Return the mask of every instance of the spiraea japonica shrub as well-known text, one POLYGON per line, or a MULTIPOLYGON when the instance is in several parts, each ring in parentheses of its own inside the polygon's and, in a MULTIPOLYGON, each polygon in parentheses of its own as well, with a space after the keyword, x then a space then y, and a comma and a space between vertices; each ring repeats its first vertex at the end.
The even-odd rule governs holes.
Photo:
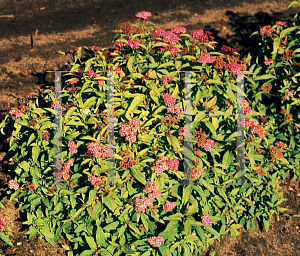
MULTIPOLYGON (((263 102, 259 105, 253 104, 247 96, 244 102, 245 126, 245 183, 254 183, 254 186, 227 185, 236 181, 236 154, 237 121, 234 115, 237 110, 237 71, 249 70, 251 57, 241 58, 239 53, 230 47, 222 46, 221 52, 215 51, 216 43, 210 32, 201 30, 192 31, 189 35, 184 27, 172 27, 170 31, 155 27, 148 19, 152 15, 146 11, 136 15, 143 22, 141 26, 125 23, 114 40, 117 47, 114 51, 97 47, 85 47, 86 51, 92 52, 95 56, 85 61, 81 61, 83 47, 72 47, 69 52, 73 57, 70 71, 62 76, 62 157, 60 177, 54 171, 54 127, 55 90, 53 86, 45 89, 34 99, 24 95, 17 109, 9 109, 2 126, 2 132, 10 129, 12 133, 7 135, 10 149, 14 154, 11 160, 11 171, 15 178, 8 183, 8 199, 18 201, 21 209, 26 212, 29 238, 42 235, 52 246, 62 236, 72 242, 72 251, 82 255, 182 255, 196 255, 222 235, 229 233, 235 236, 239 234, 238 229, 243 226, 255 229, 255 219, 263 222, 267 231, 272 215, 284 210, 278 206, 284 199, 278 184, 279 174, 272 171, 271 164, 279 166, 287 158, 278 158, 278 151, 274 160, 255 153, 262 147, 267 151, 273 149, 275 141, 268 134, 278 127, 272 122, 267 124, 259 118, 267 113, 261 110, 263 102), (187 132, 184 128, 185 84, 184 75, 177 71, 196 71, 191 73, 192 102, 193 166, 191 173, 192 182, 200 185, 175 185, 184 181, 184 138, 187 132), (107 117, 98 114, 107 112, 107 74, 103 71, 114 71, 114 104, 115 122, 114 126, 116 182, 123 185, 105 185, 107 174, 107 117), (61 177, 63 184, 54 186, 48 185, 61 177)), ((251 74, 245 74, 245 89, 249 90, 256 81, 251 78, 251 74)))

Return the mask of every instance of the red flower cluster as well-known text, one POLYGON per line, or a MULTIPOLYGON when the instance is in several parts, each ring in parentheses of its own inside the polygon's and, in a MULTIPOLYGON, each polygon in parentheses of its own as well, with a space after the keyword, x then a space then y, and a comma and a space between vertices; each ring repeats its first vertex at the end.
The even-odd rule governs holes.
POLYGON ((270 152, 272 159, 279 159, 279 160, 283 159, 283 155, 279 148, 275 147, 270 147, 270 152))
MULTIPOLYGON (((198 30, 194 30, 196 31, 191 31, 191 35, 195 38, 199 40, 204 43, 209 43, 209 38, 212 41, 214 41, 215 38, 212 35, 211 37, 212 32, 208 31, 198 30)), ((213 47, 215 47, 215 44, 212 44, 213 47)))
POLYGON ((286 149, 286 144, 281 141, 274 144, 276 145, 276 146, 281 148, 282 149, 286 149))
POLYGON ((260 34, 264 36, 265 39, 266 37, 267 36, 271 36, 272 34, 275 30, 271 25, 267 25, 269 26, 264 26, 264 27, 260 29, 260 34))
POLYGON ((193 168, 192 171, 192 176, 193 178, 197 178, 201 176, 203 174, 204 170, 203 169, 199 169, 193 168))
POLYGON ((232 52, 237 52, 241 49, 238 48, 236 49, 229 47, 231 46, 227 46, 223 45, 221 49, 221 51, 225 54, 229 53, 230 52, 234 53, 232 52))
POLYGON ((69 84, 75 85, 74 84, 80 81, 78 80, 80 79, 75 78, 73 79, 70 81, 69 80, 69 84))

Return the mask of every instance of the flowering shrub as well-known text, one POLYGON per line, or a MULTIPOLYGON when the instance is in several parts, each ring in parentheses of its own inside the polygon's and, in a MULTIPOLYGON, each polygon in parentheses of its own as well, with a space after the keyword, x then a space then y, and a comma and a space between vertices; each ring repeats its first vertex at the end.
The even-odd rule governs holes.
MULTIPOLYGON (((262 221, 268 230, 272 215, 284 210, 279 207, 283 194, 279 192, 278 173, 273 171, 273 167, 279 167, 283 161, 288 169, 292 167, 282 153, 283 143, 277 141, 272 133, 279 128, 275 112, 266 115, 269 108, 262 103, 255 104, 270 88, 257 92, 262 79, 271 79, 270 68, 275 68, 275 57, 273 62, 258 59, 256 65, 267 65, 264 71, 255 65, 250 67, 254 72, 253 77, 247 75, 245 80, 246 98, 244 102, 245 126, 245 181, 255 186, 228 186, 236 181, 236 119, 232 116, 237 109, 237 71, 248 70, 251 57, 241 58, 235 49, 223 45, 220 52, 215 51, 216 43, 209 31, 197 30, 187 34, 185 28, 177 26, 168 31, 158 28, 146 31, 146 26, 155 25, 147 21, 152 13, 142 12, 135 15, 142 20, 142 26, 124 23, 114 42, 119 48, 112 51, 94 46, 85 48, 96 56, 81 62, 82 47, 72 47, 68 53, 74 58, 70 72, 62 76, 62 102, 55 102, 54 87, 43 89, 37 99, 23 97, 20 101, 24 104, 19 111, 6 108, 9 112, 1 126, 2 133, 10 131, 8 142, 16 162, 12 160, 11 171, 15 177, 8 184, 10 200, 19 201, 20 209, 27 212, 27 220, 24 224, 29 225, 29 238, 40 235, 53 245, 62 235, 73 243, 73 250, 83 255, 161 255, 178 255, 184 251, 185 255, 196 254, 228 232, 235 236, 240 233, 236 230, 244 226, 255 229, 255 219, 262 221), (184 127, 185 83, 179 72, 184 70, 201 71, 191 73, 192 100, 193 110, 193 150, 191 180, 198 185, 177 185, 184 180, 184 138, 190 132, 184 127), (115 151, 115 184, 106 185, 107 171, 107 158, 111 152, 107 140, 107 117, 98 115, 100 111, 107 114, 107 79, 105 71, 114 71, 115 151), (61 173, 54 172, 54 103, 62 105, 62 161, 56 163, 61 173), (51 185, 56 179, 61 179, 61 184, 51 185), (207 112, 218 116, 209 116, 207 112), (263 115, 265 119, 256 118, 263 115)), ((290 114, 291 107, 299 103, 293 98, 285 110, 290 114)), ((271 28, 264 28, 263 33, 269 36, 271 28)), ((284 140, 285 136, 276 133, 277 138, 284 140)), ((275 87, 283 86, 277 81, 275 87)), ((287 91, 282 89, 280 97, 287 91)), ((293 136, 295 146, 297 137, 293 136)), ((292 87, 295 92, 300 89, 292 87)), ((292 86, 287 82, 286 87, 292 86)))

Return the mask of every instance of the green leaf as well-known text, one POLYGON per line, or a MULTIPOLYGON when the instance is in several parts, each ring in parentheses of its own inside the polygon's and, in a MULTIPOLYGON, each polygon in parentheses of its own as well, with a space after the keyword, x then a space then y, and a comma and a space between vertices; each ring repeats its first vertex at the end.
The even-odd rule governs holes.
POLYGON ((258 76, 254 78, 255 81, 259 80, 274 79, 276 78, 272 75, 270 74, 263 74, 265 75, 258 76))
POLYGON ((141 218, 143 225, 148 233, 149 230, 148 219, 148 215, 146 215, 146 214, 142 212, 141 214, 141 218))
POLYGON ((104 197, 104 204, 113 212, 115 211, 118 206, 118 205, 114 200, 112 197, 104 197))
POLYGON ((106 240, 103 230, 101 226, 98 226, 97 229, 96 234, 96 238, 97 244, 101 247, 105 247, 107 246, 106 241, 106 240))
POLYGON ((136 56, 130 56, 127 63, 127 67, 131 74, 132 73, 136 73, 135 69, 133 68, 133 64, 136 58, 134 57, 136 56))
POLYGON ((87 204, 88 206, 91 205, 96 197, 97 193, 97 191, 93 190, 91 190, 89 194, 89 198, 87 204))
POLYGON ((88 236, 85 234, 85 238, 89 246, 92 250, 96 250, 97 248, 97 246, 93 238, 88 236))
POLYGON ((234 157, 229 150, 227 150, 223 157, 222 163, 226 168, 224 169, 228 169, 230 165, 231 164, 234 157))
POLYGON ((101 204, 99 203, 95 205, 93 209, 93 219, 96 220, 98 219, 101 211, 101 204))
POLYGON ((147 181, 146 183, 146 178, 144 174, 140 172, 137 168, 141 167, 137 165, 135 166, 133 166, 130 170, 131 173, 134 177, 135 178, 144 185, 146 185, 147 181))
POLYGON ((213 136, 217 136, 216 131, 212 123, 207 121, 204 122, 207 127, 208 127, 211 132, 212 132, 213 136))
POLYGON ((128 224, 131 229, 138 235, 140 234, 140 231, 139 230, 134 223, 130 222, 128 224))
POLYGON ((173 147, 178 150, 180 149, 180 145, 179 141, 175 136, 171 135, 172 136, 167 136, 167 140, 169 144, 173 147))
POLYGON ((137 96, 135 96, 131 103, 131 104, 127 110, 125 117, 126 116, 129 120, 129 115, 135 111, 141 104, 144 100, 145 99, 145 95, 141 94, 137 94, 137 96))
POLYGON ((202 184, 209 190, 213 193, 214 193, 214 190, 213 185, 209 184, 206 180, 202 179, 200 181, 201 185, 202 184))
POLYGON ((32 149, 32 157, 34 162, 36 163, 37 160, 40 154, 40 148, 36 146, 35 145, 32 149))
POLYGON ((159 251, 161 255, 162 256, 166 256, 170 255, 168 254, 165 246, 163 242, 162 242, 160 246, 159 247, 159 251))
POLYGON ((7 237, 4 233, 0 232, 0 238, 7 244, 11 246, 13 246, 12 242, 11 241, 8 236, 7 237))
POLYGON ((155 43, 152 47, 152 48, 156 47, 167 46, 170 44, 160 42, 159 43, 155 43))
POLYGON ((190 197, 191 193, 191 186, 188 186, 183 188, 183 193, 182 202, 183 204, 187 203, 190 197))

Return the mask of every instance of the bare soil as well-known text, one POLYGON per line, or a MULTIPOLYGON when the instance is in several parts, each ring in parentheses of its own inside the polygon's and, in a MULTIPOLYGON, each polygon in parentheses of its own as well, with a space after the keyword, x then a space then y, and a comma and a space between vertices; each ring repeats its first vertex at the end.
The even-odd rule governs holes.
MULTIPOLYGON (((55 1, 43 0, 29 0, 25 1, 9 0, 0 0, 0 109, 23 93, 37 93, 40 87, 53 82, 53 74, 45 72, 49 70, 68 70, 68 66, 63 64, 71 60, 69 56, 59 55, 57 51, 67 51, 73 46, 93 46, 113 48, 112 40, 124 22, 137 23, 136 13, 140 11, 150 11, 153 15, 149 18, 159 28, 169 29, 173 26, 177 25, 186 27, 188 32, 198 29, 210 30, 221 48, 222 44, 243 50, 251 46, 254 55, 259 36, 249 39, 250 34, 266 25, 272 25, 279 20, 286 21, 291 20, 300 9, 296 4, 287 11, 288 2, 274 1, 270 2, 253 0, 234 1, 228 0, 213 1, 175 0, 171 1, 163 0, 150 1, 92 0, 88 1, 70 0, 59 0, 55 1)), ((241 235, 236 239, 228 234, 208 248, 203 254, 207 256, 216 251, 216 255, 245 256, 259 255, 263 256, 282 255, 300 255, 299 219, 281 216, 274 216, 268 233, 257 223, 256 231, 241 229, 241 235)), ((44 240, 36 237, 29 241, 26 234, 27 227, 20 224, 25 221, 26 215, 19 210, 15 202, 4 201, 6 210, 0 209, 0 216, 4 217, 7 224, 13 227, 13 236, 12 241, 16 250, 14 254, 10 254, 10 247, 0 241, 0 253, 7 255, 32 255, 36 256, 47 255, 66 255, 66 251, 60 245, 69 243, 61 238, 54 248, 44 240)), ((287 180, 281 182, 284 195, 287 200, 280 206, 290 209, 284 213, 292 215, 300 214, 299 191, 299 177, 296 181, 288 176, 287 180)), ((11 176, 8 164, 9 155, 8 146, 1 134, 0 139, 0 200, 5 196, 5 188, 11 176)))

